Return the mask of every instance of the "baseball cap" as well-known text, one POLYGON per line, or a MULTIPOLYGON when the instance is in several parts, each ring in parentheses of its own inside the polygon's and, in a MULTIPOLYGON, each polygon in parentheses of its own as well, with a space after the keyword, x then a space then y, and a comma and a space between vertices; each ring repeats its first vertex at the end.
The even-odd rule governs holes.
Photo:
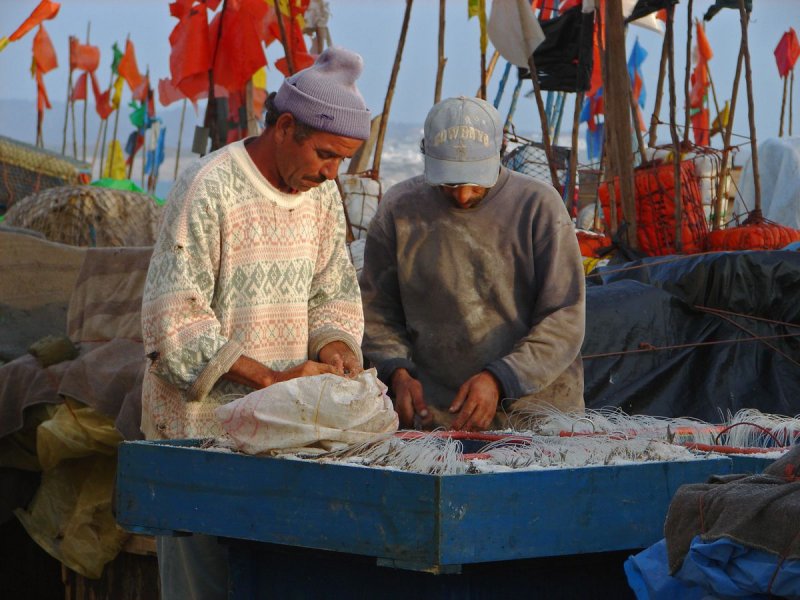
POLYGON ((500 152, 503 135, 503 129, 499 113, 490 103, 478 98, 461 96, 444 100, 434 105, 429 112, 424 125, 424 139, 425 181, 431 185, 470 183, 484 187, 492 187, 497 181, 500 165, 500 152))

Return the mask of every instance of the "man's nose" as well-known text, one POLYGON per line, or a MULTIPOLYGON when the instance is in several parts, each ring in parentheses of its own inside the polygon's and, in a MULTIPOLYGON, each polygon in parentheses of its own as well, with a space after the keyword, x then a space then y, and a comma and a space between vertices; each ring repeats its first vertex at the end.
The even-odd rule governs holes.
POLYGON ((466 187, 456 188, 454 191, 454 198, 457 203, 462 206, 469 204, 473 198, 473 191, 466 187))

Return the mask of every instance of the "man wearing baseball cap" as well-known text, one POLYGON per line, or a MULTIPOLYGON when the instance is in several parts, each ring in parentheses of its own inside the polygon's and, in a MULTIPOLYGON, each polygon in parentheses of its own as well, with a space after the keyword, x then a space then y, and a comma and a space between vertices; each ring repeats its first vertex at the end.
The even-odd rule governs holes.
MULTIPOLYGON (((223 430, 214 415, 214 407, 255 390, 292 378, 325 373, 355 374, 362 369, 361 343, 363 319, 357 278, 345 245, 345 220, 335 181, 341 161, 352 156, 370 134, 370 114, 355 83, 363 67, 361 56, 341 48, 329 48, 308 68, 286 79, 267 102, 266 128, 260 136, 226 145, 185 170, 171 191, 149 269, 142 307, 143 342, 149 362, 143 382, 142 431, 148 439, 219 437, 223 430)), ((223 547, 213 538, 198 535, 176 538, 158 537, 162 599, 227 598, 227 566, 223 547)))
POLYGON ((386 192, 369 227, 361 282, 365 319, 364 353, 390 387, 401 425, 472 430, 508 428, 508 414, 531 415, 546 406, 568 411, 583 409, 583 374, 580 350, 584 335, 585 315, 584 275, 574 227, 559 194, 548 184, 501 166, 502 123, 495 108, 479 98, 449 98, 433 106, 424 125, 424 174, 397 184, 386 192))

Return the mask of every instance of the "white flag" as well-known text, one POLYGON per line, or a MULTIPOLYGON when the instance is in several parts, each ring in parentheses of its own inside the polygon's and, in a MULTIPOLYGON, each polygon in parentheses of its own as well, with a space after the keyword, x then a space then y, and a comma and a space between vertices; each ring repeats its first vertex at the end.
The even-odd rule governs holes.
POLYGON ((488 36, 496 50, 509 62, 519 67, 527 67, 529 58, 545 38, 544 34, 530 4, 529 0, 493 0, 487 28, 488 36))

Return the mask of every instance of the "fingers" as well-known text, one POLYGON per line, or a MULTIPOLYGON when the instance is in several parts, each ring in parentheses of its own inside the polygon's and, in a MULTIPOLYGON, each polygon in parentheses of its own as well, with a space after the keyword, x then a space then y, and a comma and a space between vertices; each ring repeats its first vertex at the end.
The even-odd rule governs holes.
POLYGON ((354 377, 363 372, 363 366, 356 356, 351 352, 348 353, 343 356, 343 367, 344 375, 350 377, 354 377))

